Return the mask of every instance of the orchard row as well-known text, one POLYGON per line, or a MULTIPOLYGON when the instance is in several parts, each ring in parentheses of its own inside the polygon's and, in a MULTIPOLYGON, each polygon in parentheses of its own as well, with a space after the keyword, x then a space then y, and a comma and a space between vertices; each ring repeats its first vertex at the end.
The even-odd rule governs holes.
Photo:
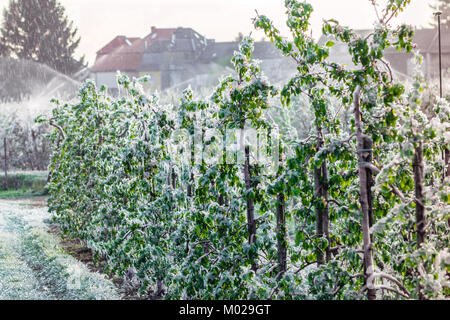
POLYGON ((141 84, 146 78, 131 80, 120 74, 117 82, 125 94, 115 99, 89 81, 80 89, 79 103, 72 105, 56 103, 52 118, 47 120, 53 127, 49 209, 65 232, 86 242, 99 259, 105 259, 108 272, 121 276, 140 286, 142 294, 152 293, 170 299, 308 299, 443 298, 449 295, 449 277, 450 216, 448 152, 450 106, 443 98, 430 108, 422 107, 423 79, 420 70, 420 55, 413 54, 418 66, 413 84, 396 83, 388 64, 383 60, 383 52, 390 47, 411 52, 413 31, 407 25, 390 30, 389 23, 410 1, 389 1, 373 32, 364 38, 333 20, 324 22, 323 33, 331 39, 321 47, 308 34, 312 8, 309 4, 293 0, 286 0, 287 24, 292 33, 292 40, 285 40, 268 17, 258 15, 254 22, 284 55, 297 63, 297 74, 279 89, 271 85, 252 58, 253 40, 245 38, 232 59, 236 72, 222 80, 209 98, 196 97, 190 89, 185 90, 178 104, 164 105, 156 97, 145 94, 141 84), (355 65, 351 68, 328 61, 329 49, 338 41, 345 43, 355 65), (299 126, 298 114, 309 122, 307 126, 299 126))

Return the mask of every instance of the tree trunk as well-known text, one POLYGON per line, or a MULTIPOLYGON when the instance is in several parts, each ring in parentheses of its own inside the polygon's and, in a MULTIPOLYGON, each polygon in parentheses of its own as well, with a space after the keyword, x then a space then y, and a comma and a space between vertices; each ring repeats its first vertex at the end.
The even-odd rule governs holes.
POLYGON ((8 138, 4 137, 4 164, 5 182, 5 190, 7 190, 9 189, 8 182, 8 162, 7 145, 7 139, 8 138))
MULTIPOLYGON (((446 169, 446 173, 445 177, 450 177, 450 151, 447 146, 447 148, 445 150, 445 159, 446 169)), ((448 220, 448 224, 450 227, 450 217, 448 220)))
POLYGON ((172 179, 172 189, 175 190, 176 188, 176 176, 177 178, 174 167, 172 167, 171 175, 172 179))
MULTIPOLYGON (((328 174, 326 160, 324 159, 321 166, 314 168, 315 209, 316 213, 316 237, 321 238, 325 237, 329 242, 329 223, 328 200, 328 174)), ((320 265, 325 263, 325 257, 327 261, 331 260, 331 254, 328 244, 325 254, 321 248, 317 248, 316 252, 317 258, 317 264, 320 265)), ((320 150, 324 144, 322 132, 322 127, 317 128, 318 137, 317 148, 320 150)))
POLYGON ((286 273, 287 263, 286 231, 285 210, 285 197, 283 193, 279 193, 277 197, 278 204, 277 207, 277 231, 276 229, 277 237, 277 243, 278 251, 277 249, 278 257, 278 263, 279 267, 278 271, 280 275, 286 273))
POLYGON ((326 205, 324 209, 323 220, 323 230, 326 240, 327 238, 328 244, 325 254, 326 254, 326 260, 328 263, 331 259, 330 241, 329 226, 329 220, 328 197, 328 174, 327 163, 325 159, 322 164, 322 175, 323 179, 322 184, 322 197, 325 201, 326 205))
POLYGON ((417 244, 419 249, 426 239, 426 229, 425 231, 426 221, 423 190, 424 188, 424 178, 423 151, 423 144, 421 140, 415 150, 414 158, 413 163, 414 179, 415 183, 415 195, 416 217, 417 240, 417 244))
POLYGON ((225 202, 223 194, 219 194, 219 197, 218 202, 220 206, 224 206, 225 204, 225 202))
MULTIPOLYGON (((240 148, 244 151, 244 162, 243 171, 245 183, 245 187, 247 194, 252 187, 253 187, 250 169, 250 147, 245 145, 245 119, 241 124, 240 148)), ((247 203, 247 215, 248 235, 248 239, 250 246, 256 242, 256 226, 254 214, 254 201, 251 197, 247 196, 246 205, 247 203)), ((255 258, 253 258, 252 266, 252 270, 256 272, 257 268, 255 258)))
POLYGON ((187 187, 187 196, 189 197, 193 197, 193 190, 192 186, 193 174, 191 173, 190 181, 187 187))
MULTIPOLYGON (((220 174, 219 176, 223 174, 225 172, 226 164, 226 128, 225 131, 222 132, 222 162, 221 166, 219 163, 220 172, 220 174)), ((226 197, 225 192, 227 191, 222 192, 221 190, 218 190, 219 196, 219 204, 220 206, 224 206, 226 203, 226 197)))
POLYGON ((37 170, 39 170, 40 166, 39 159, 39 155, 37 141, 37 135, 36 133, 32 128, 31 133, 33 145, 34 155, 33 159, 34 158, 35 165, 37 170))
MULTIPOLYGON (((249 245, 256 243, 256 226, 254 214, 254 200, 247 196, 247 221, 248 225, 249 245)), ((249 191, 252 187, 251 175, 250 168, 250 150, 249 146, 245 146, 245 157, 244 172, 246 191, 249 191)), ((256 262, 252 262, 252 270, 256 272, 257 269, 256 262)))
MULTIPOLYGON (((279 193, 277 196, 277 209, 276 216, 277 226, 276 230, 277 238, 277 247, 278 263, 279 267, 278 268, 278 272, 280 276, 286 272, 287 266, 287 257, 286 234, 285 207, 285 197, 284 193, 279 193)), ((282 160, 282 149, 280 146, 279 163, 280 169, 281 168, 282 160)), ((278 172, 279 177, 281 173, 281 169, 278 172)))
MULTIPOLYGON (((361 119, 360 100, 361 87, 358 86, 354 95, 354 106, 356 130, 357 144, 358 149, 359 171, 360 199, 361 206, 363 217, 362 224, 364 251, 364 273, 366 279, 371 279, 374 272, 373 265, 372 247, 370 231, 370 210, 371 204, 369 204, 368 176, 365 166, 367 159, 363 150, 365 149, 365 138, 363 134, 361 119)), ((376 290, 373 289, 373 283, 365 283, 368 287, 367 292, 367 298, 370 300, 376 300, 376 290)))
POLYGON ((40 170, 44 171, 45 170, 49 167, 47 167, 46 154, 47 154, 46 150, 46 141, 45 139, 42 143, 42 148, 40 157, 39 161, 40 165, 40 170))
POLYGON ((446 172, 445 177, 450 177, 450 151, 447 147, 445 150, 445 158, 446 170, 445 168, 446 172))
POLYGON ((157 280, 157 285, 156 292, 156 296, 161 297, 163 296, 164 292, 164 285, 162 281, 161 280, 157 280))
POLYGON ((194 191, 194 176, 195 156, 195 140, 193 135, 192 137, 191 149, 191 153, 190 158, 191 156, 190 163, 191 167, 190 168, 190 180, 187 187, 187 196, 189 197, 193 197, 194 191))
MULTIPOLYGON (((426 239, 426 220, 425 211, 423 189, 424 191, 424 178, 423 151, 423 143, 421 140, 416 147, 414 156, 413 165, 415 188, 415 195, 416 217, 416 225, 417 243, 417 247, 420 248, 426 239)), ((426 300, 426 297, 422 293, 423 286, 419 284, 417 289, 418 291, 418 295, 420 300, 426 300)))
MULTIPOLYGON (((369 209, 369 229, 373 226, 374 221, 373 202, 373 195, 372 188, 374 185, 373 173, 370 168, 366 168, 367 184, 368 203, 369 209)), ((371 138, 363 134, 364 142, 364 151, 362 152, 362 156, 365 160, 364 161, 368 163, 372 163, 373 159, 373 142, 371 138)), ((371 234, 371 242, 373 242, 373 237, 371 234)))
MULTIPOLYGON (((316 221, 316 238, 322 238, 324 233, 323 227, 324 205, 321 198, 322 196, 321 180, 322 174, 322 168, 317 166, 314 170, 314 182, 315 196, 314 194, 315 199, 316 221)), ((325 258, 323 252, 320 247, 316 249, 317 260, 317 264, 320 265, 325 263, 325 258)))

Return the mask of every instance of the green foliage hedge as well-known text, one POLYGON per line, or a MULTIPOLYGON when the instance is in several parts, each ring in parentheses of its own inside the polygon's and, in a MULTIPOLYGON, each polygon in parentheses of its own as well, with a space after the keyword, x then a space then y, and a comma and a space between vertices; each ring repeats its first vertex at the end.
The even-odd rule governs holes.
MULTIPOLYGON (((24 173, 14 173, 12 174, 8 174, 8 190, 29 189, 39 191, 43 191, 47 182, 47 173, 38 173, 34 174, 34 173, 30 174, 24 173)), ((6 187, 5 181, 6 179, 3 173, 0 177, 0 191, 6 191, 5 185, 6 187)))

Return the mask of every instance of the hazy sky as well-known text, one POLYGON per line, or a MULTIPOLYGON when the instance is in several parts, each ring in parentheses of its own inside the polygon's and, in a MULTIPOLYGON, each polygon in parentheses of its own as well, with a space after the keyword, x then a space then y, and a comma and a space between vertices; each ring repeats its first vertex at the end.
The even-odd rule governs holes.
MULTIPOLYGON (((284 0, 59 0, 66 8, 69 17, 79 29, 79 34, 82 39, 77 52, 78 57, 84 54, 91 65, 94 61, 96 52, 117 35, 135 36, 142 37, 150 33, 151 26, 164 27, 190 27, 209 38, 213 38, 219 41, 231 41, 241 32, 248 35, 253 29, 251 20, 255 15, 255 8, 261 14, 267 15, 276 23, 278 28, 287 34, 285 26, 284 5, 284 0)), ((355 28, 371 28, 375 19, 373 7, 368 0, 308 0, 315 7, 312 19, 313 36, 320 36, 322 20, 333 18, 348 26, 355 28)), ((427 28, 432 16, 432 12, 428 5, 435 0, 411 0, 410 6, 394 22, 403 22, 427 28)), ((264 37, 262 33, 253 31, 252 35, 258 40, 264 37)), ((5 8, 10 0, 0 0, 0 9, 5 8)), ((378 0, 380 4, 387 0, 378 0)))

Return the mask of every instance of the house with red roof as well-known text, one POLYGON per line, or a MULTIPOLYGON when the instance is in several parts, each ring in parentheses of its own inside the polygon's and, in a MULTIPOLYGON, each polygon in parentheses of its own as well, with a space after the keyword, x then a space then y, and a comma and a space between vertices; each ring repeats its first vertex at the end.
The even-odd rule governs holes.
POLYGON ((192 76, 188 71, 188 64, 208 63, 203 56, 208 44, 212 42, 190 28, 160 28, 152 27, 151 33, 143 38, 132 38, 124 36, 118 36, 111 41, 98 51, 96 59, 91 71, 97 85, 104 85, 113 90, 117 88, 116 77, 118 71, 132 77, 137 77, 149 74, 151 78, 148 90, 163 90, 174 84, 187 79, 192 76))
MULTIPOLYGON (((151 91, 160 91, 170 88, 182 88, 193 84, 191 80, 208 77, 217 79, 219 75, 229 71, 231 58, 239 46, 239 42, 227 42, 217 43, 213 40, 206 38, 191 28, 160 28, 152 27, 150 34, 143 38, 132 38, 124 36, 118 36, 111 41, 98 51, 95 63, 91 69, 91 73, 98 86, 105 85, 113 92, 117 90, 116 77, 118 71, 131 77, 139 77, 145 75, 150 75, 151 79, 146 88, 151 91)), ((274 60, 280 62, 276 65, 290 66, 288 62, 271 42, 255 42, 254 58, 266 61, 274 60), (280 59, 284 59, 281 64, 280 59)), ((295 64, 291 69, 295 70, 295 64)), ((278 66, 276 72, 280 72, 278 66)), ((201 86, 205 85, 203 81, 201 86)))

